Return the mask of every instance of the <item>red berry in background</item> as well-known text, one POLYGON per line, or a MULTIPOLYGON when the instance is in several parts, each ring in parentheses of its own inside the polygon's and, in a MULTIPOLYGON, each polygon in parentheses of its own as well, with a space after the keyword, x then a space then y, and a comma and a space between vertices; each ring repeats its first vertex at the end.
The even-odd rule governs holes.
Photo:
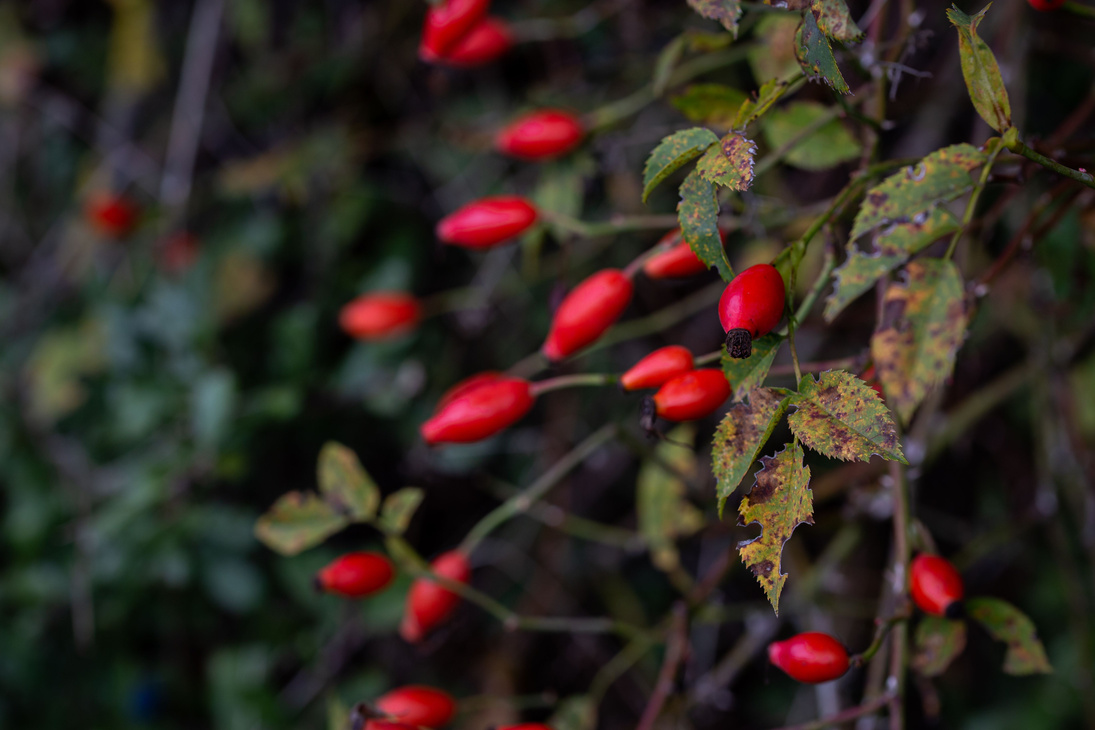
POLYGON ((721 324, 727 333, 726 350, 732 358, 748 358, 752 351, 752 340, 768 333, 776 327, 782 317, 785 303, 785 288, 783 280, 777 269, 769 264, 758 264, 742 271, 728 284, 720 298, 718 307, 721 324))
POLYGON ((481 20, 445 55, 438 58, 438 62, 458 68, 470 68, 487 64, 505 54, 514 44, 513 36, 507 24, 498 18, 486 17, 481 20))
POLYGON ((554 730, 550 726, 539 723, 523 723, 521 724, 499 727, 494 730, 554 730))
POLYGON ((1055 10, 1061 7, 1065 4, 1066 0, 1027 0, 1031 7, 1038 11, 1045 12, 1055 10))
POLYGON ((808 632, 799 634, 786 640, 772 643, 768 648, 769 661, 795 680, 806 683, 817 683, 826 682, 840 677, 846 673, 849 667, 849 657, 847 651, 841 643, 827 634, 816 632, 808 632))
POLYGON ((536 208, 523 198, 515 196, 498 196, 484 198, 468 204, 442 219, 436 226, 436 233, 439 239, 448 244, 477 249, 492 247, 524 232, 536 222, 538 215, 536 208))
POLYGON ((919 554, 912 562, 910 568, 910 590, 914 603, 924 612, 932 615, 954 617, 960 607, 964 592, 963 582, 958 572, 950 562, 937 555, 919 554))
POLYGON ((410 685, 392 690, 374 701, 374 708, 401 723, 429 728, 439 728, 447 724, 455 714, 456 704, 453 698, 445 692, 431 687, 410 685))
POLYGON ((871 365, 863 371, 859 378, 866 382, 880 397, 884 399, 884 393, 880 384, 877 378, 875 366, 871 365))
POLYGON ((85 208, 85 215, 90 225, 102 236, 112 238, 121 238, 131 231, 137 221, 137 207, 125 197, 108 193, 99 193, 92 196, 88 201, 85 208))
POLYGON ((443 400, 436 413, 421 426, 420 431, 427 444, 475 442, 496 434, 521 418, 531 409, 534 401, 530 383, 523 379, 491 374, 481 374, 478 382, 465 382, 459 385, 460 390, 451 394, 447 402, 443 400))
POLYGON ((565 358, 599 338, 622 314, 631 300, 633 289, 632 281, 621 271, 616 269, 605 269, 592 275, 577 285, 564 299, 555 313, 547 338, 541 350, 549 360, 557 361, 565 358))
POLYGON ((339 324, 346 333, 355 338, 365 340, 377 340, 394 338, 413 330, 417 325, 421 317, 421 307, 417 299, 410 294, 399 292, 374 292, 360 296, 344 306, 340 311, 339 324))
POLYGON ((418 726, 409 723, 386 720, 371 720, 359 721, 351 725, 351 730, 419 730, 418 726))
POLYGON ((180 275, 194 265, 200 253, 200 245, 196 237, 185 231, 181 231, 172 235, 163 242, 160 249, 159 262, 161 270, 170 275, 180 275))
POLYGON ((503 373, 496 371, 487 371, 470 376, 460 381, 448 389, 441 397, 435 407, 435 414, 456 398, 465 394, 485 384, 497 381, 506 377, 503 373))
POLYGON ((696 256, 678 228, 668 233, 659 240, 657 246, 670 246, 667 250, 653 255, 645 261, 642 268, 645 274, 651 279, 684 278, 708 271, 706 264, 696 256))
POLYGON ((429 7, 424 21, 423 34, 419 50, 420 57, 427 60, 446 55, 477 23, 486 14, 491 0, 444 0, 438 5, 429 7))
POLYGON ((371 552, 356 552, 343 555, 320 570, 316 577, 316 586, 321 590, 351 598, 360 598, 380 591, 387 587, 393 578, 394 572, 391 562, 382 554, 371 552))
POLYGON ((521 117, 500 131, 495 139, 495 146, 502 153, 525 160, 535 161, 553 158, 569 152, 579 145, 584 135, 584 130, 580 121, 575 115, 560 110, 548 109, 531 113, 521 117))
MULTIPOLYGON (((450 616, 461 600, 458 595, 434 582, 430 577, 415 579, 409 592, 400 629, 401 637, 411 643, 418 643, 431 631, 450 616)), ((441 555, 431 563, 431 569, 435 574, 466 585, 470 577, 470 566, 466 557, 461 551, 451 551, 441 555)))
POLYGON ((676 422, 700 419, 715 412, 731 394, 731 387, 723 372, 718 369, 699 369, 674 377, 662 385, 653 397, 657 417, 676 422))
POLYGON ((677 345, 672 345, 655 350, 643 358, 621 376, 620 383, 625 390, 659 387, 672 378, 693 371, 694 359, 692 353, 687 348, 677 345))

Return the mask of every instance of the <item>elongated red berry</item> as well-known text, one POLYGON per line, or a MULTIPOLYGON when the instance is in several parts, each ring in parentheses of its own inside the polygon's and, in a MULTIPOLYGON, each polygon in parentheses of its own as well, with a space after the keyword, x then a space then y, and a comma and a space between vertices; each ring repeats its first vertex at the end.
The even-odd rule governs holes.
POLYGON ((547 109, 523 115, 498 133, 495 142, 496 148, 503 153, 521 159, 533 161, 549 159, 565 154, 579 145, 584 135, 584 130, 580 121, 575 115, 565 111, 553 109, 547 109))
POLYGON ((521 724, 497 727, 495 730, 554 730, 550 726, 539 723, 523 723, 521 724))
POLYGON ((456 703, 448 693, 431 687, 415 685, 410 685, 391 690, 373 702, 376 709, 398 722, 429 728, 439 728, 447 724, 455 713, 456 703))
POLYGON ((365 340, 378 340, 394 338, 407 333, 416 327, 421 317, 421 305, 412 295, 400 292, 373 292, 358 297, 344 306, 340 312, 339 323, 343 331, 355 338, 365 340))
POLYGON ((674 377, 662 385, 653 397, 657 415, 667 420, 676 422, 700 419, 714 413, 731 394, 731 387, 723 372, 717 369, 699 369, 674 377))
POLYGON ((549 360, 556 361, 563 359, 595 341, 615 322, 628 306, 633 292, 633 283, 622 271, 615 269, 605 269, 592 275, 577 285, 565 298, 555 313, 548 336, 541 350, 549 360))
POLYGON ((496 371, 486 371, 471 376, 460 381, 448 389, 441 397, 435 407, 435 414, 456 398, 465 394, 485 384, 497 381, 506 377, 503 373, 496 371))
POLYGON ((752 339, 765 335, 775 328, 782 317, 785 303, 785 288, 783 280, 777 269, 769 264, 758 264, 741 272, 727 285, 719 301, 719 315, 723 328, 727 332, 726 345, 727 352, 734 358, 748 358, 752 353, 752 339))
POLYGON ((912 562, 910 568, 910 590, 914 603, 924 612, 932 615, 953 617, 960 608, 960 602, 964 595, 964 586, 959 573, 949 561, 937 555, 919 554, 912 562))
POLYGON ((1027 0, 1031 7, 1038 11, 1043 12, 1053 11, 1061 7, 1065 4, 1066 0, 1027 0))
POLYGON ((129 199, 122 196, 110 193, 103 192, 92 195, 86 204, 85 213, 87 221, 102 236, 112 238, 121 238, 128 234, 135 225, 137 218, 137 208, 129 199))
POLYGON ((448 244, 476 249, 488 248, 504 242, 522 233, 535 223, 538 216, 536 208, 525 199, 517 196, 499 196, 480 199, 464 206, 444 218, 437 224, 436 233, 439 239, 448 244))
POLYGON ((623 388, 629 391, 638 389, 659 387, 674 377, 693 371, 694 359, 692 353, 687 348, 677 345, 670 345, 654 351, 643 358, 621 376, 620 381, 623 388))
MULTIPOLYGON (((409 592, 400 629, 400 636, 410 643, 418 643, 431 631, 448 618, 460 602, 458 595, 434 582, 430 577, 415 579, 409 592)), ((470 566, 466 557, 461 551, 451 551, 441 555, 431 563, 431 570, 438 575, 466 585, 470 577, 470 566)))
POLYGON ((439 5, 431 6, 426 13, 419 53, 424 60, 433 60, 448 53, 477 23, 486 14, 491 0, 444 0, 439 5))
POLYGON ((356 552, 343 555, 320 570, 316 577, 317 589, 351 598, 360 598, 381 591, 389 585, 394 575, 392 564, 384 555, 373 552, 356 552))
POLYGON ((475 442, 496 434, 521 418, 531 409, 534 400, 528 380, 504 376, 493 378, 484 378, 478 383, 465 384, 461 391, 450 396, 430 419, 421 426, 421 434, 428 444, 475 442))
POLYGON ((659 240, 656 246, 668 246, 667 250, 655 254, 646 260, 643 265, 643 271, 650 279, 684 278, 708 271, 707 265, 695 255, 688 243, 683 238, 682 231, 678 228, 668 233, 659 240))
POLYGON ((771 643, 768 648, 769 661, 797 681, 805 683, 817 683, 826 682, 841 677, 849 669, 849 656, 844 646, 834 638, 826 634, 818 632, 809 632, 799 634, 786 640, 771 643))
POLYGON ((508 25, 501 19, 489 16, 482 19, 446 54, 437 59, 439 63, 458 68, 472 68, 490 63, 506 53, 514 44, 513 35, 508 25))

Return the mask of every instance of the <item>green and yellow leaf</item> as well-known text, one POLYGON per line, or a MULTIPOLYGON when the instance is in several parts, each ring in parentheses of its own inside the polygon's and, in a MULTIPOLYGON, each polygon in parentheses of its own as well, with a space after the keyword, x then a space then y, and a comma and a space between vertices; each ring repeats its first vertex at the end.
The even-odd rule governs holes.
POLYGON ((706 128, 689 128, 675 133, 664 138, 648 157, 644 169, 644 178, 643 201, 645 203, 651 192, 663 181, 686 164, 700 156, 712 145, 718 141, 718 137, 706 128))
POLYGON ((731 128, 742 104, 749 98, 744 92, 726 85, 711 83, 702 83, 688 86, 684 92, 671 98, 671 103, 687 118, 691 121, 723 128, 731 128))
POLYGON ((257 520, 254 528, 256 537, 268 547, 283 555, 289 556, 297 554, 324 541, 329 536, 341 530, 350 523, 349 517, 340 512, 314 493, 305 493, 294 491, 281 496, 268 511, 257 520))
POLYGON ((812 12, 805 12, 803 18, 803 22, 796 35, 795 50, 800 65, 809 78, 822 80, 835 91, 842 94, 849 94, 850 90, 837 65, 829 39, 819 28, 817 19, 812 12))
POLYGON ((814 102, 797 102, 773 111, 762 120, 762 129, 769 146, 774 149, 782 149, 785 145, 794 144, 782 157, 785 163, 802 169, 814 171, 828 169, 841 163, 859 158, 861 146, 839 119, 832 118, 822 124, 823 119, 831 114, 829 108, 814 102), (811 128, 812 132, 803 136, 803 131, 811 128))
POLYGON ((1003 133, 1012 126, 1010 102, 996 59, 990 47, 977 33, 977 28, 992 3, 973 16, 968 15, 955 6, 947 10, 947 17, 958 31, 961 67, 966 85, 975 108, 984 121, 998 132, 1003 133))
POLYGON ((854 42, 860 40, 864 34, 851 17, 850 13, 845 0, 813 0, 810 11, 815 15, 819 29, 828 37, 844 42, 854 42))
POLYGON ((967 614, 982 624, 995 639, 1006 643, 1007 647, 1003 669, 1005 673, 1014 675, 1047 674, 1053 671, 1043 646, 1037 635, 1036 629, 1032 621, 1016 607, 1002 600, 989 597, 980 597, 966 601, 967 614))
POLYGON ((712 469, 717 482, 718 511, 721 516, 727 499, 736 489, 767 442, 787 407, 789 400, 766 388, 756 387, 749 392, 749 400, 735 405, 727 412, 715 433, 712 446, 712 469))
POLYGON ((922 618, 915 633, 915 653, 912 660, 912 666, 921 675, 931 677, 940 675, 964 650, 966 643, 966 627, 963 621, 928 615, 922 618))
POLYGON ((380 493, 378 487, 362 466, 355 453, 343 445, 336 442, 327 442, 321 449, 317 465, 317 478, 320 492, 326 501, 335 509, 349 515, 355 520, 370 521, 375 518, 380 500, 380 493))
POLYGON ((720 22, 736 39, 738 31, 738 23, 741 13, 741 7, 740 0, 687 0, 689 6, 702 16, 720 22))
POLYGON ((702 178, 708 182, 723 186, 735 191, 745 191, 752 185, 754 174, 754 157, 757 151, 755 143, 737 132, 730 132, 721 139, 718 144, 712 145, 698 161, 696 167, 702 178))
POLYGON ((688 241, 693 252, 710 268, 716 268, 724 281, 729 281, 735 276, 727 258, 718 226, 719 206, 714 185, 703 179, 697 170, 693 170, 682 183, 679 189, 678 219, 684 239, 688 241))
POLYGON ((415 487, 406 487, 386 496, 380 509, 379 524, 380 529, 386 533, 399 535, 405 532, 424 497, 424 491, 415 487))

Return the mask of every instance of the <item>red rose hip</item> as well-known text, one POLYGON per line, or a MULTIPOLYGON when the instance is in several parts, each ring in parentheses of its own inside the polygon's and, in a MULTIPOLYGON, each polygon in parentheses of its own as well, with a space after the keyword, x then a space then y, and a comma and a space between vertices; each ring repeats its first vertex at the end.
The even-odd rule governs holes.
POLYGON ((137 208, 130 200, 122 196, 109 193, 97 193, 88 200, 85 209, 85 216, 90 225, 102 236, 112 238, 121 238, 128 234, 135 225, 137 218, 137 208))
MULTIPOLYGON (((418 643, 430 632, 449 617, 461 600, 458 595, 434 582, 430 577, 415 579, 409 592, 400 629, 401 637, 411 643, 418 643)), ((463 584, 468 583, 470 576, 470 566, 466 557, 462 552, 455 550, 441 555, 431 563, 431 570, 438 575, 463 584)))
POLYGON ((949 561, 937 555, 919 554, 912 562, 910 568, 910 593, 915 604, 926 613, 937 616, 953 617, 960 611, 961 601, 964 595, 964 586, 959 573, 949 561))
POLYGON ((471 30, 486 13, 490 4, 490 0, 444 0, 439 4, 431 7, 427 10, 419 53, 424 60, 432 60, 445 55, 471 30))
POLYGON ((485 17, 478 22, 448 53, 437 60, 451 67, 470 68, 486 64, 505 54, 514 44, 512 33, 506 23, 497 18, 485 17))
POLYGON ((417 325, 421 317, 421 306, 413 296, 400 292, 373 292, 359 297, 346 304, 340 311, 339 319, 340 327, 350 336, 364 340, 378 340, 394 338, 412 331, 417 325))
POLYGON ((534 401, 530 383, 523 379, 486 373, 457 385, 442 401, 434 415, 421 426, 421 434, 428 444, 475 442, 496 434, 521 418, 531 409, 534 401))
POLYGON ((1049 12, 1060 8, 1065 4, 1066 0, 1028 0, 1028 2, 1033 9, 1042 12, 1049 12))
POLYGON ((584 130, 578 118, 572 114, 560 110, 548 109, 528 114, 518 119, 500 131, 495 140, 495 147, 505 154, 522 159, 532 161, 544 160, 560 156, 572 150, 579 145, 584 135, 584 130))
POLYGON ((384 555, 373 552, 355 552, 341 556, 320 570, 316 577, 317 589, 351 598, 361 598, 380 591, 387 587, 393 578, 394 571, 390 562, 384 555))
POLYGON ((709 269, 706 264, 695 255, 690 246, 684 239, 680 229, 674 229, 661 238, 656 246, 668 246, 667 250, 655 254, 646 260, 642 267, 645 274, 652 279, 685 278, 705 272, 709 269))
POLYGON ((723 372, 718 369, 699 369, 675 377, 664 383, 653 397, 655 412, 659 417, 676 422, 700 419, 714 413, 731 394, 731 387, 723 372))
POLYGON ((632 297, 633 287, 631 280, 621 271, 616 269, 605 269, 592 275, 577 285, 565 298, 555 313, 548 336, 542 348, 543 354, 551 361, 562 360, 599 338, 619 317, 627 307, 632 297))
POLYGON ((437 225, 436 232, 439 239, 448 244, 475 249, 485 249, 499 244, 524 232, 536 222, 538 215, 536 208, 523 198, 515 196, 499 196, 480 199, 466 205, 442 219, 437 225))
POLYGON ((770 662, 798 681, 805 683, 818 683, 830 681, 840 677, 846 673, 849 667, 849 657, 847 651, 841 643, 827 634, 816 632, 809 632, 799 634, 784 641, 774 642, 768 646, 768 654, 770 662))
POLYGON ((693 371, 694 359, 692 354, 687 348, 677 345, 672 345, 655 350, 643 358, 621 376, 620 381, 623 388, 629 391, 638 389, 659 387, 672 378, 693 371))
POLYGON ((728 284, 720 298, 718 310, 721 323, 727 333, 726 350, 732 358, 748 358, 752 351, 752 340, 768 333, 777 325, 782 317, 785 303, 785 289, 783 279, 776 268, 768 264, 758 264, 741 272, 728 284))
POLYGON ((439 728, 447 724, 454 715, 456 705, 454 699, 448 694, 440 690, 425 686, 410 685, 391 690, 373 703, 376 709, 400 723, 429 728, 439 728))

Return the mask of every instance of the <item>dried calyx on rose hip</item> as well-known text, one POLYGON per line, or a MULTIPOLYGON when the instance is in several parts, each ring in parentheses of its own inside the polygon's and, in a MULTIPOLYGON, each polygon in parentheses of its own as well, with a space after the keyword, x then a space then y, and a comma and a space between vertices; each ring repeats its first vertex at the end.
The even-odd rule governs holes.
POLYGON ((505 242, 529 229, 536 221, 538 216, 537 209, 526 199, 516 196, 495 196, 480 199, 464 206, 442 219, 436 226, 436 235, 443 243, 475 249, 486 249, 505 242))
POLYGON ((562 360, 598 339, 622 314, 632 299, 633 287, 631 279, 618 269, 605 269, 592 275, 577 285, 564 299, 555 313, 542 352, 551 362, 562 360))
POLYGON ((478 441, 498 433, 520 419, 533 407, 534 399, 530 381, 496 373, 481 373, 460 383, 443 396, 434 415, 421 426, 420 433, 429 445, 444 443, 468 443, 478 441))
POLYGON ((381 340, 394 338, 414 330, 423 315, 421 305, 415 297, 407 293, 382 291, 364 294, 344 305, 339 314, 339 323, 344 332, 355 338, 365 340, 381 340))
MULTIPOLYGON (((411 643, 418 643, 430 632, 447 619, 456 608, 461 599, 457 594, 442 586, 429 577, 422 577, 414 581, 409 592, 399 632, 402 638, 411 643)), ((470 578, 470 566, 466 555, 457 549, 440 555, 431 564, 431 572, 461 584, 467 584, 470 578)))
POLYGON ((733 358, 748 358, 752 351, 752 340, 768 333, 777 325, 782 317, 785 303, 785 287, 782 277, 776 268, 768 264, 758 264, 742 271, 728 284, 720 298, 718 308, 720 321, 727 334, 725 345, 728 353, 733 358))
POLYGON ((694 367, 694 359, 690 350, 680 345, 670 345, 651 352, 634 365, 620 377, 620 383, 624 390, 630 391, 639 389, 659 387, 674 377, 690 372, 694 367))
MULTIPOLYGON (((665 250, 653 255, 643 263, 642 270, 650 279, 685 278, 708 271, 708 267, 692 250, 688 242, 683 239, 682 231, 678 228, 668 233, 659 240, 655 247, 665 247, 665 250)), ((720 229, 720 241, 724 235, 720 229)))
POLYGON ((644 398, 641 407, 641 425, 648 431, 653 431, 656 416, 674 422, 696 420, 715 413, 731 394, 731 387, 724 373, 718 369, 699 369, 672 378, 663 384, 652 398, 644 398))
POLYGON ((964 586, 959 573, 949 561, 937 555, 919 554, 910 564, 910 593, 915 604, 924 612, 932 615, 958 619, 962 613, 961 601, 964 596, 964 586))
POLYGON ((360 598, 379 592, 389 585, 394 575, 393 567, 387 557, 379 553, 363 551, 345 554, 330 563, 318 572, 315 579, 316 589, 351 598, 360 598))
POLYGON ((579 145, 584 135, 584 130, 579 118, 568 112, 555 109, 546 109, 527 114, 519 118, 500 131, 495 140, 495 147, 504 154, 524 160, 535 161, 550 159, 569 152, 579 145))
POLYGON ((834 680, 844 675, 850 667, 849 652, 838 640, 826 634, 818 632, 805 632, 783 641, 771 643, 768 648, 769 661, 796 680, 805 683, 819 683, 834 680))
POLYGON ((434 729, 446 725, 455 714, 456 704, 452 696, 441 690, 426 686, 411 685, 394 689, 379 697, 373 704, 375 709, 391 720, 416 726, 434 729))

